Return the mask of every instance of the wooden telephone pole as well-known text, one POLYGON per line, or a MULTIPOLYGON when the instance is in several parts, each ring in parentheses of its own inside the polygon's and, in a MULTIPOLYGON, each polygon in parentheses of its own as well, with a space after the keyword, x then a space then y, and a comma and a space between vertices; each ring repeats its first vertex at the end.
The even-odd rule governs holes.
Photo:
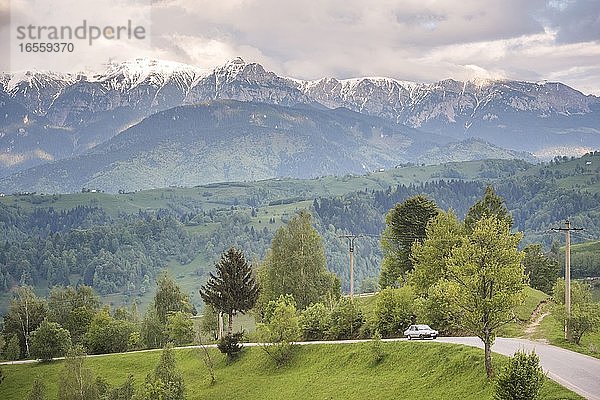
POLYGON ((575 230, 575 231, 584 230, 581 228, 572 228, 569 220, 565 220, 565 228, 553 228, 553 230, 558 231, 564 231, 566 235, 565 248, 565 307, 566 311, 565 330, 565 339, 570 341, 572 338, 572 333, 568 322, 571 316, 571 290, 570 267, 570 231, 575 230))
POLYGON ((354 291, 354 240, 364 235, 357 235, 349 234, 347 235, 340 235, 339 238, 346 238, 348 242, 349 247, 350 263, 350 296, 351 300, 353 299, 354 291))

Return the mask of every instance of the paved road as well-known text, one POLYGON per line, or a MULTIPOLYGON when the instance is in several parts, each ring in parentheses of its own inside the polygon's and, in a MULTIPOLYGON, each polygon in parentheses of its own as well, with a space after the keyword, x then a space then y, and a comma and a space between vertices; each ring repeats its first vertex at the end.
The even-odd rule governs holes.
MULTIPOLYGON (((600 400, 600 359, 595 358, 539 342, 524 339, 504 338, 497 338, 492 348, 493 352, 510 356, 520 349, 530 353, 534 349, 540 359, 541 365, 551 379, 590 400, 600 400)), ((440 342, 466 345, 480 348, 483 348, 483 344, 479 338, 473 337, 443 337, 436 340, 440 342)), ((299 345, 345 344, 367 342, 371 340, 340 340, 336 341, 300 342, 299 345)), ((37 363, 37 360, 23 360, 11 362, 4 362, 0 364, 24 364, 37 363)), ((245 343, 244 346, 249 347, 259 346, 259 343, 245 343)), ((384 341, 403 341, 407 339, 384 339, 384 341)), ((192 348, 199 348, 199 346, 185 346, 177 349, 192 348)), ((142 350, 139 352, 161 351, 161 349, 142 350)), ((92 355, 87 357, 98 357, 109 356, 104 354, 102 355, 92 355)), ((426 340, 417 342, 424 344, 434 342, 426 340)), ((216 345, 208 345, 205 347, 216 347, 216 345)))
MULTIPOLYGON (((534 350, 540 359, 540 363, 551 379, 590 400, 600 400, 600 360, 592 357, 553 346, 524 339, 502 338, 497 338, 492 348, 493 352, 510 356, 519 350, 530 352, 534 350)), ((475 337, 449 338, 439 338, 439 341, 450 343, 461 344, 483 348, 483 342, 475 337)))

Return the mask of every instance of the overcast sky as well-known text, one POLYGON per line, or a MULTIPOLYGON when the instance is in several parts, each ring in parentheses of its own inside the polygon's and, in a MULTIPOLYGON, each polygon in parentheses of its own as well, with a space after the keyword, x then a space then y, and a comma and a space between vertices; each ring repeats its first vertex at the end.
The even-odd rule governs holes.
MULTIPOLYGON (((402 0, 398 1, 334 0, 285 1, 281 0, 153 0, 149 22, 140 17, 151 29, 151 46, 120 42, 100 42, 92 54, 69 64, 69 68, 97 67, 110 58, 120 60, 141 56, 172 60, 210 68, 239 56, 250 62, 257 62, 277 74, 313 80, 325 76, 344 78, 362 76, 387 76, 405 80, 429 82, 447 78, 461 79, 497 77, 533 81, 546 80, 563 82, 585 93, 600 95, 600 0, 402 0)), ((113 0, 111 4, 120 2, 120 11, 104 13, 134 18, 148 10, 148 2, 113 0)), ((0 0, 0 29, 4 35, 11 34, 11 6, 8 0, 0 0)), ((36 10, 26 5, 37 0, 12 0, 13 18, 17 7, 19 16, 33 17, 36 10)), ((102 14, 97 0, 86 7, 91 17, 102 14)), ((0 46, 3 55, 8 53, 9 40, 2 40, 0 46)), ((3 70, 12 68, 2 56, 3 70)), ((53 4, 69 3, 74 0, 55 0, 53 4)))

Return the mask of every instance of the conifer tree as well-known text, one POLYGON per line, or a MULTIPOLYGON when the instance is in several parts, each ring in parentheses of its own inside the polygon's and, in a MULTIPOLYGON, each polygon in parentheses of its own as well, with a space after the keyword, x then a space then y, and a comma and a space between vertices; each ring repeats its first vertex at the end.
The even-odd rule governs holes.
POLYGON ((512 218, 502 198, 496 194, 494 188, 491 186, 487 186, 483 197, 470 207, 465 217, 464 222, 468 233, 472 232, 477 222, 485 217, 495 217, 499 220, 507 223, 509 227, 512 227, 512 218))
POLYGON ((204 302, 211 305, 217 310, 228 315, 228 335, 232 333, 233 316, 239 312, 243 314, 254 306, 258 297, 259 289, 256 281, 253 275, 251 266, 246 260, 241 251, 231 247, 227 252, 223 253, 220 260, 216 264, 216 274, 211 272, 208 282, 200 290, 200 294, 204 302))
POLYGON ((406 278, 406 274, 413 269, 411 254, 412 245, 416 242, 421 243, 425 240, 427 223, 437 215, 439 211, 436 204, 423 195, 419 195, 410 198, 401 203, 396 204, 386 215, 386 227, 382 237, 381 244, 384 255, 379 283, 381 288, 396 286, 406 278))

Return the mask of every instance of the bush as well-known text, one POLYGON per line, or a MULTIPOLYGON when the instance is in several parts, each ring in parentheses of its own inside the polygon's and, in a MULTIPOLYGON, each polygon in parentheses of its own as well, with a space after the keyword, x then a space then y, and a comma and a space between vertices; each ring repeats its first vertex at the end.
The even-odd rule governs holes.
POLYGON ((288 362, 292 355, 294 347, 293 342, 299 340, 300 336, 300 330, 296 308, 294 304, 293 297, 281 295, 277 301, 270 301, 267 307, 269 316, 265 323, 259 324, 258 329, 259 336, 264 343, 262 347, 265 352, 280 366, 288 362))
POLYGON ((243 335, 243 331, 240 332, 229 334, 223 337, 219 342, 217 346, 222 353, 227 355, 228 360, 232 360, 242 351, 243 347, 241 344, 243 335))
POLYGON ((571 293, 572 306, 570 318, 567 318, 564 302, 565 284, 563 279, 558 279, 553 289, 553 296, 556 303, 553 309, 553 315, 562 325, 566 321, 570 329, 572 336, 572 340, 575 344, 579 344, 584 334, 600 330, 600 310, 597 305, 592 299, 591 289, 589 285, 576 281, 572 282, 571 293))
POLYGON ((171 344, 167 343, 163 350, 159 361, 153 373, 148 374, 143 385, 136 393, 133 398, 137 400, 185 400, 185 385, 183 376, 176 364, 176 361, 171 344))
POLYGON ((28 396, 28 400, 45 400, 47 399, 46 392, 46 386, 43 380, 40 376, 36 376, 34 380, 33 384, 28 396))
POLYGON ((446 336, 460 335, 464 332, 456 325, 457 317, 453 312, 451 305, 442 287, 435 285, 428 289, 427 297, 417 299, 415 306, 415 312, 418 316, 418 320, 428 324, 435 329, 439 331, 441 335, 446 336))
POLYGON ((19 338, 14 334, 8 341, 4 349, 4 359, 11 361, 19 360, 21 357, 20 355, 21 351, 19 343, 19 338))
POLYGON ((378 330, 373 335, 372 340, 370 344, 370 348, 373 364, 378 364, 384 360, 387 354, 383 348, 383 344, 382 340, 381 335, 378 330))
POLYGON ((354 339, 359 337, 361 327, 365 321, 362 311, 358 308, 354 302, 346 298, 342 298, 333 309, 331 313, 331 320, 328 332, 329 337, 333 339, 354 339))
POLYGON ((539 362, 539 357, 533 352, 529 354, 522 352, 517 352, 499 374, 496 384, 495 400, 532 400, 537 398, 543 383, 545 376, 539 362))
POLYGON ((389 337, 400 336, 404 330, 414 322, 414 309, 413 305, 415 300, 414 292, 410 286, 404 286, 400 288, 387 288, 381 291, 377 297, 374 313, 375 317, 375 328, 385 337, 389 337))
POLYGON ((69 331, 61 327, 57 322, 49 322, 46 318, 32 334, 31 341, 31 352, 34 357, 42 360, 43 361, 48 361, 56 357, 64 356, 71 346, 71 339, 69 331))
POLYGON ((168 315, 168 320, 166 328, 170 342, 177 346, 186 345, 192 343, 195 336, 194 325, 191 314, 179 311, 168 315))
POLYGON ((98 312, 94 317, 84 337, 84 342, 88 351, 92 354, 98 354, 122 352, 127 351, 130 334, 134 331, 134 324, 128 321, 114 319, 109 313, 107 308, 98 312))
POLYGON ((308 341, 315 340, 323 340, 326 335, 330 321, 330 312, 323 303, 317 303, 309 306, 303 311, 299 318, 299 322, 302 333, 303 339, 308 341))

